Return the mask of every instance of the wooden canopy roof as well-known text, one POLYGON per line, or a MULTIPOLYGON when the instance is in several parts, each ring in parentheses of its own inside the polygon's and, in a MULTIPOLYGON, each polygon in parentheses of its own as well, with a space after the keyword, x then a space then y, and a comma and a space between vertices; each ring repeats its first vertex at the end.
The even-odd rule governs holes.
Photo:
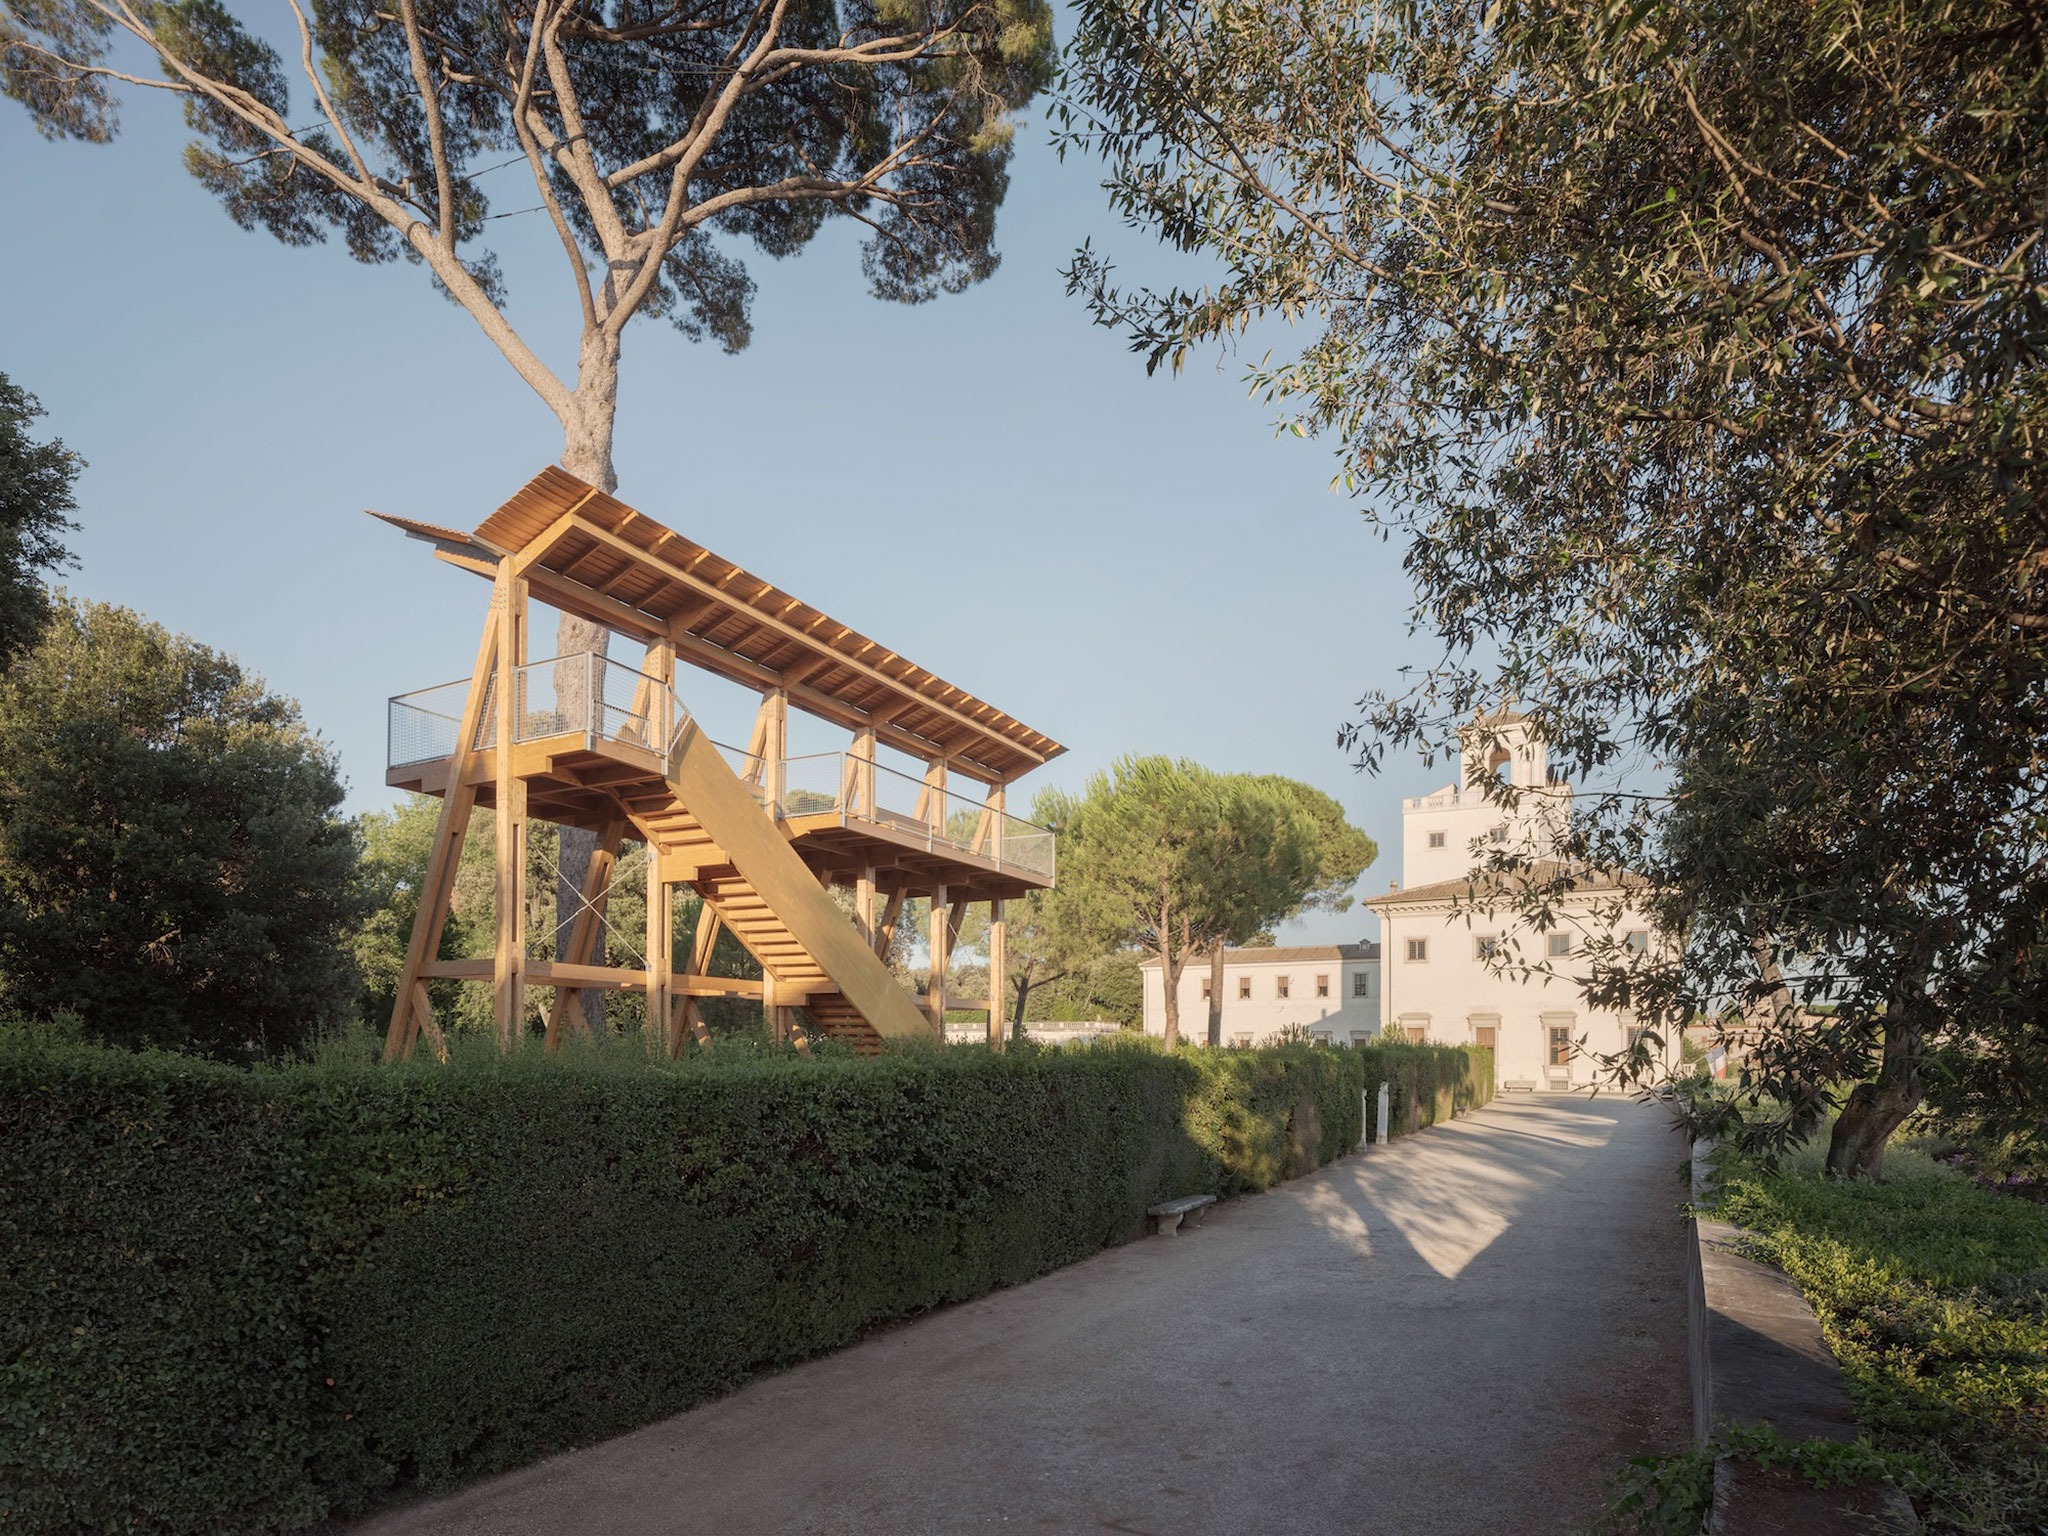
POLYGON ((940 758, 971 777, 994 783, 1012 780, 1064 751, 1061 744, 557 467, 546 468, 470 534, 383 514, 372 514, 433 545, 439 558, 489 577, 508 556, 537 599, 648 643, 671 642, 679 659, 753 687, 781 687, 798 708, 857 730, 873 728, 882 742, 921 758, 940 758))

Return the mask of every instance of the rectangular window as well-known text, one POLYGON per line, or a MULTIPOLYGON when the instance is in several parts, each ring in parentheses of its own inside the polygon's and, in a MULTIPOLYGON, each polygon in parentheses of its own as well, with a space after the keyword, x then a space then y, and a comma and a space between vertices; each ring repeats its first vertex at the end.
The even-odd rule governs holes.
POLYGON ((1490 839, 1493 844, 1504 845, 1508 837, 1508 827, 1504 823, 1495 826, 1491 831, 1490 839))
POLYGON ((1290 995, 1290 977, 1284 975, 1276 978, 1276 996, 1281 999, 1287 999, 1290 995))
POLYGON ((1626 1040, 1629 1053, 1633 1054, 1646 1031, 1643 1026, 1629 1026, 1626 1031, 1626 1040))
POLYGON ((1496 958, 1500 951, 1500 939, 1496 936, 1477 936, 1475 940, 1475 957, 1482 961, 1489 961, 1496 958))
POLYGON ((1428 834, 1428 847, 1432 849, 1439 849, 1446 846, 1446 833, 1442 831, 1433 831, 1428 834))
POLYGON ((1568 956, 1572 951, 1571 938, 1569 934, 1554 933, 1548 936, 1547 945, 1547 954, 1552 957, 1568 956))
POLYGON ((1624 941, 1626 949, 1631 953, 1639 955, 1646 954, 1648 946, 1648 935, 1646 931, 1640 930, 1634 930, 1627 933, 1624 941))
POLYGON ((1554 1067, 1569 1065, 1572 1051, 1570 1026, 1562 1025, 1547 1026, 1548 1047, 1547 1064, 1554 1067))
POLYGON ((1317 975, 1315 983, 1315 996, 1319 998, 1327 998, 1330 994, 1329 977, 1325 975, 1317 975))
POLYGON ((1202 1000, 1206 1002, 1212 1000, 1212 978, 1204 977, 1201 983, 1201 992, 1202 1000))
POLYGON ((1238 984, 1238 990, 1237 995, 1240 1000, 1249 1000, 1252 995, 1252 985, 1250 977, 1240 977, 1238 984))
POLYGON ((1418 1044, 1423 1043, 1426 1033, 1426 1025, 1410 1025, 1404 1026, 1408 1042, 1418 1044))
POLYGON ((1327 1031, 1318 1031, 1313 1034, 1313 1043, 1328 1047, 1331 1043, 1331 1034, 1327 1031))
POLYGON ((1352 1047, 1363 1048, 1368 1047, 1372 1044, 1375 1037, 1371 1033, 1360 1031, 1354 1031, 1350 1038, 1352 1047))
POLYGON ((1362 970, 1354 974, 1353 981, 1353 997, 1364 998, 1370 996, 1370 984, 1371 972, 1362 970))
POLYGON ((1232 1035, 1231 1042, 1233 1049, 1250 1049, 1252 1042, 1252 1036, 1246 1032, 1232 1035))
POLYGON ((1496 1049, 1498 1026, 1493 1024, 1475 1024, 1473 1028, 1475 1045, 1489 1049, 1496 1049))
POLYGON ((1427 938, 1411 938, 1406 941, 1406 959, 1411 962, 1423 962, 1427 960, 1427 938))

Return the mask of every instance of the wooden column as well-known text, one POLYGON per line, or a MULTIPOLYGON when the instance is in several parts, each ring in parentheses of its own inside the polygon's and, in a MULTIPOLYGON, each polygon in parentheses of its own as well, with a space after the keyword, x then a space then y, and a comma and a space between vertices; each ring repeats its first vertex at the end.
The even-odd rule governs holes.
MULTIPOLYGON (((662 874, 661 850, 650 837, 647 842, 645 959, 648 972, 645 1023, 649 1051, 670 1054, 671 989, 674 955, 672 889, 662 874)), ((648 696, 644 712, 650 745, 665 756, 674 722, 673 688, 675 653, 671 642, 659 641, 649 647, 642 673, 648 696)))
POLYGON ((761 715, 765 726, 763 752, 766 759, 763 774, 764 799, 771 815, 780 818, 786 785, 787 731, 787 711, 788 697, 785 689, 769 689, 764 698, 761 715))
POLYGON ((932 829, 935 834, 944 835, 947 823, 947 766, 943 758, 929 761, 914 815, 932 829))
POLYGON ((764 1020, 771 1042, 780 1043, 784 1037, 783 1032, 784 1020, 782 1016, 783 1012, 778 1003, 778 987, 773 973, 764 966, 763 971, 762 1001, 764 1020))
POLYGON ((997 899, 990 902, 990 922, 988 943, 990 1000, 989 1007, 988 1044, 998 1052, 1004 1049, 1006 1037, 1004 1005, 1007 994, 1007 953, 1005 901, 997 899))
POLYGON ((879 819, 876 798, 876 733, 872 727, 856 732, 848 766, 852 774, 852 792, 846 809, 848 814, 858 814, 869 820, 879 819))
POLYGON ((855 885, 856 922, 864 937, 872 946, 876 936, 876 914, 874 905, 876 894, 876 868, 871 862, 863 865, 855 885))
MULTIPOLYGON (((1003 1051, 1006 1037, 1003 1005, 1007 992, 1007 940, 1004 900, 991 899, 988 946, 989 964, 989 988, 988 1043, 993 1051, 1003 1051)), ((986 843, 988 855, 1000 866, 1002 861, 1006 795, 1005 786, 997 784, 990 787, 986 802, 989 827, 986 843)))
POLYGON ((494 959, 494 1016, 500 1050, 510 1051, 518 1037, 523 1016, 526 937, 526 787, 514 770, 514 735, 520 709, 517 668, 525 661, 526 586, 515 576, 512 559, 502 559, 497 580, 500 594, 496 679, 495 787, 496 797, 496 945, 494 959))
POLYGON ((650 1051, 665 1051, 673 966, 673 932, 670 899, 671 888, 663 878, 657 849, 650 844, 648 848, 646 898, 647 907, 645 957, 648 974, 646 993, 646 1027, 650 1051))
POLYGON ((928 928, 928 945, 930 953, 930 966, 927 990, 928 1010, 934 1026, 943 1038, 946 1009, 946 976, 950 955, 950 941, 954 926, 947 898, 947 886, 939 885, 931 898, 928 928))

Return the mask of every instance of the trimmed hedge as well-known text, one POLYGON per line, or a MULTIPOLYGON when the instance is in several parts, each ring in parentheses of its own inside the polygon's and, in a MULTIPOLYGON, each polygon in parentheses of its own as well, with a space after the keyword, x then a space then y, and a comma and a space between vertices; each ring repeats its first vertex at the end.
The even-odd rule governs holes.
MULTIPOLYGON (((1365 1077, 1373 1093, 1383 1081, 1389 1088, 1390 1135, 1404 1135, 1492 1102, 1495 1092, 1494 1052, 1489 1048, 1384 1042, 1357 1048, 1352 1053, 1365 1059, 1365 1077)), ((1369 1139, 1376 1139, 1377 1127, 1368 1126, 1369 1139)))
POLYGON ((1142 1231, 1144 1207, 1171 1194, 1257 1191, 1352 1149, 1361 1138, 1361 1100, 1387 1072, 1422 1096, 1408 1123, 1426 1123, 1462 1093, 1481 1103, 1475 1059, 1458 1073, 1426 1047, 1163 1053, 1132 1043, 1068 1051, 925 1051, 878 1058, 653 1065, 622 1052, 382 1066, 336 1063, 247 1072, 167 1055, 124 1055, 29 1031, 0 1030, 0 1125, 9 1165, 0 1200, 0 1530, 292 1530, 406 1489, 438 1487, 675 1413, 764 1369, 847 1343, 873 1324, 1021 1281, 1142 1231))

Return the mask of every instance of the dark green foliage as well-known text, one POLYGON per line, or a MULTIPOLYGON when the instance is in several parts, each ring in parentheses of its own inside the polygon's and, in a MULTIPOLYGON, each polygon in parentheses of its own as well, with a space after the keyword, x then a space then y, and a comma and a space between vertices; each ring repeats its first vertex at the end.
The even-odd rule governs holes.
POLYGON ((37 400, 0 373, 0 672, 35 641, 49 615, 48 599, 38 577, 69 560, 60 536, 73 526, 67 516, 76 506, 71 486, 84 462, 57 440, 36 443, 28 434, 28 426, 43 413, 37 400))
POLYGON ((238 1530, 303 1526, 324 1507, 307 1475, 309 1362, 297 1279, 303 1250, 289 1114, 266 1090, 271 1081, 183 1056, 110 1052, 41 1032, 0 1031, 0 1144, 7 1148, 7 1177, 0 1181, 0 1528, 12 1531, 203 1531, 230 1510, 238 1530))
MULTIPOLYGON (((1177 250, 1172 286, 1136 287, 1110 251, 1080 252, 1071 285, 1154 366, 1288 322, 1249 380, 1297 432, 1329 438, 1367 518, 1402 546, 1418 624, 1442 642, 1436 664, 1365 700, 1353 743, 1362 762, 1443 749, 1476 714, 1513 699, 1590 792, 1577 798, 1562 862, 1638 870, 1672 953, 1590 949, 1586 1002, 1658 1027, 1747 1005, 1746 1094, 1791 1110, 1745 1130, 1783 1148, 1839 1103, 1838 1170, 1874 1174, 1886 1137, 1920 1105, 1926 1047, 1950 1046, 1967 1065, 1960 1106, 2004 1135, 2048 1122, 2047 823, 2039 747, 2048 730, 2048 388, 2047 58, 2038 8, 2008 0, 1793 4, 1762 0, 1211 4, 1204 0, 1076 0, 1056 121, 1064 147, 1102 155, 1112 210, 1177 250), (1780 972, 1835 1012, 1819 1019, 1780 994, 1780 972)), ((1533 918, 1559 891, 1539 878, 1518 904, 1533 918)))
POLYGON ((1744 1172, 1725 1187, 1720 1213, 1756 1233, 1759 1256, 1784 1268, 1811 1301, 1849 1383, 1867 1437, 1935 1532, 2034 1533, 2048 1527, 2048 1208, 1976 1187, 1958 1175, 1925 1176, 1876 1185, 1834 1182, 1813 1175, 1744 1172))
POLYGON ((269 692, 233 660, 119 608, 61 600, 39 643, 0 683, 0 996, 11 1011, 36 1018, 74 1012, 96 1038, 123 1045, 159 1045, 236 1058, 290 1047, 349 1015, 356 990, 343 936, 357 914, 355 832, 338 814, 342 791, 331 750, 305 727, 293 702, 269 692))
POLYGON ((1349 1053, 1365 1060, 1365 1081, 1374 1093, 1382 1081, 1389 1087, 1390 1134, 1398 1136, 1450 1119, 1457 1113, 1481 1107, 1495 1096, 1494 1052, 1484 1047, 1414 1044, 1383 1040, 1371 1046, 1355 1048, 1349 1053))
POLYGON ((10 1163, 0 1194, 0 1382, 0 1524, 27 1529, 286 1530, 410 1487, 436 1486, 629 1428, 735 1385, 753 1372, 847 1343, 876 1323, 1014 1284, 1140 1232, 1145 1206, 1171 1194, 1255 1191, 1352 1149, 1380 1065, 1463 1056, 1431 1048, 1163 1053, 1139 1039, 1068 1050, 946 1051, 653 1064, 627 1044, 544 1059, 458 1049, 452 1063, 382 1067, 342 1059, 241 1071, 171 1055, 123 1055, 37 1030, 0 1030, 0 1126, 10 1163))

